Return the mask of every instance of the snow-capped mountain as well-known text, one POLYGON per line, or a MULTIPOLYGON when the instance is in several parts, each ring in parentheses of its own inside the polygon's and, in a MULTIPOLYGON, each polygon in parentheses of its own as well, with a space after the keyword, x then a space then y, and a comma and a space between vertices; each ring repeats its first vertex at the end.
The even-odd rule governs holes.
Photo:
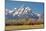
POLYGON ((28 8, 30 7, 25 7, 27 8, 20 8, 16 10, 13 14, 13 16, 18 15, 18 16, 27 14, 31 13, 31 9, 28 8))
POLYGON ((5 12, 6 19, 7 18, 34 18, 38 19, 40 16, 40 14, 34 13, 32 13, 32 11, 30 7, 26 7, 24 8, 22 7, 14 10, 10 10, 6 9, 5 12))

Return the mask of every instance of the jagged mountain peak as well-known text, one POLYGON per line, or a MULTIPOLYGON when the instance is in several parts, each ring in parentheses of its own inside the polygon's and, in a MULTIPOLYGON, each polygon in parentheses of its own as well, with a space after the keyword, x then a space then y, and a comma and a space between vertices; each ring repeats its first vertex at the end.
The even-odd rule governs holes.
POLYGON ((20 7, 20 8, 13 10, 6 10, 6 14, 5 12, 6 16, 6 17, 15 18, 37 18, 41 15, 40 14, 32 13, 32 11, 30 7, 20 7))
POLYGON ((13 16, 18 15, 22 15, 26 14, 31 13, 31 8, 27 7, 23 8, 20 8, 15 11, 14 10, 13 16))

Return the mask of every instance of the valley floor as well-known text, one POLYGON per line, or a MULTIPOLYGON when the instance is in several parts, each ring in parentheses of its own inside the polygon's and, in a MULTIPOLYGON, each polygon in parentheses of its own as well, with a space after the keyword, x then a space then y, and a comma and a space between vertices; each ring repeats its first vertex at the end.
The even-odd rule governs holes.
POLYGON ((42 24, 38 24, 40 25, 21 25, 17 26, 13 25, 9 26, 5 26, 5 30, 20 30, 31 29, 39 29, 44 28, 44 25, 42 24))

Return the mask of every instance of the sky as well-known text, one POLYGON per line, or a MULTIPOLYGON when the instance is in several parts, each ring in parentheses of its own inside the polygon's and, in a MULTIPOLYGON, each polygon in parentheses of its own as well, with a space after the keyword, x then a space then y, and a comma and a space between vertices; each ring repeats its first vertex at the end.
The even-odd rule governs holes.
POLYGON ((25 6, 23 7, 30 7, 31 8, 33 12, 38 13, 42 13, 44 10, 44 3, 38 2, 30 2, 18 1, 12 1, 6 0, 5 3, 5 8, 7 9, 11 9, 18 8, 23 5, 25 6))

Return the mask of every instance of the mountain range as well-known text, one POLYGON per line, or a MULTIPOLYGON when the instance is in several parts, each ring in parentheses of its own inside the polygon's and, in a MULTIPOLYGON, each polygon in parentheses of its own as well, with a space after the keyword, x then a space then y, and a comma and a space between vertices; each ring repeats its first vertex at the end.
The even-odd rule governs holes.
POLYGON ((41 15, 37 13, 33 13, 32 9, 29 7, 21 7, 17 9, 16 7, 15 10, 11 10, 7 9, 5 11, 5 18, 11 18, 9 19, 18 18, 29 18, 38 19, 40 16, 41 15))

